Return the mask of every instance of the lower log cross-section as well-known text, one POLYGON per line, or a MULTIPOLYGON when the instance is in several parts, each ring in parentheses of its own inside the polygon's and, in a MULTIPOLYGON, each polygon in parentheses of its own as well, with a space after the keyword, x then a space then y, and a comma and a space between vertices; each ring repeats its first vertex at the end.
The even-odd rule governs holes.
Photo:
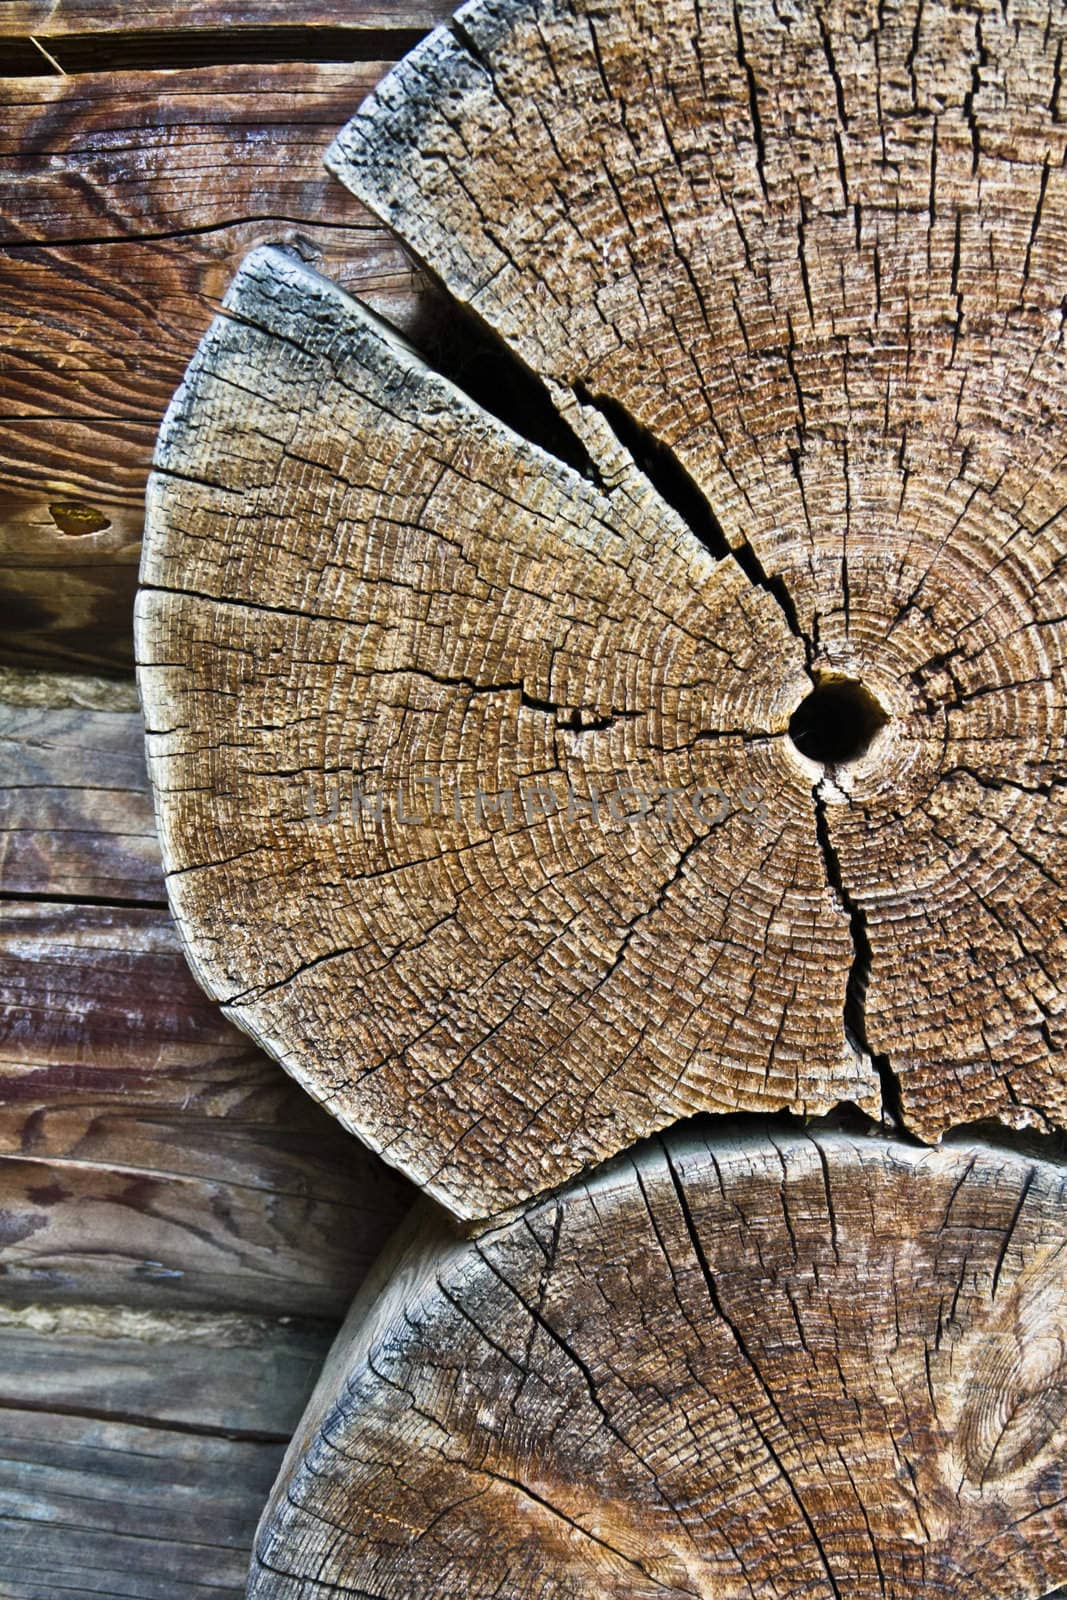
POLYGON ((866 1596, 1040 1597, 1067 1579, 1064 1477, 1067 1316, 1061 1285, 1063 1173, 1049 1164, 969 1141, 930 1151, 880 1138, 764 1126, 721 1141, 678 1130, 466 1242, 424 1217, 352 1310, 293 1443, 259 1530, 249 1591, 254 1600, 314 1600, 331 1592, 372 1600, 684 1596, 715 1597, 866 1596))

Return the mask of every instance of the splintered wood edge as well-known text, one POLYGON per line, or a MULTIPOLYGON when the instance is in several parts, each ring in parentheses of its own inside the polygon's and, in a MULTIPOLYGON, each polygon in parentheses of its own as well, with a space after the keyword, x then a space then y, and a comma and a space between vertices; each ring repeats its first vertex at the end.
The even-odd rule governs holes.
POLYGON ((979 1144, 928 1151, 892 1142, 780 1131, 704 1141, 677 1131, 462 1246, 432 1225, 397 1243, 392 1281, 355 1307, 290 1451, 258 1530, 248 1594, 258 1600, 304 1600, 333 1591, 430 1596, 557 1593, 704 1594, 727 1600, 810 1588, 863 1600, 896 1589, 1034 1600, 1067 1579, 1064 1508, 1057 1486, 1065 1442, 1062 1170, 979 1144))

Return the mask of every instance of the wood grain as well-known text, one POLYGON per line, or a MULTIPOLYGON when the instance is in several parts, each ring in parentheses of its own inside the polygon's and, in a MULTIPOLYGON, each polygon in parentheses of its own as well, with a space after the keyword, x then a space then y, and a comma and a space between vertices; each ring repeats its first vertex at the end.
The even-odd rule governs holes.
POLYGON ((267 1318, 220 1312, 147 1311, 92 1303, 16 1309, 0 1303, 0 1342, 4 1355, 0 1378, 0 1412, 18 1410, 229 1437, 276 1445, 286 1444, 305 1407, 337 1329, 335 1322, 267 1318))
POLYGON ((334 131, 379 77, 383 64, 278 63, 156 73, 101 73, 0 82, 0 294, 9 316, 0 365, 0 604, 8 624, 0 641, 0 661, 128 668, 132 662, 129 615, 135 587, 146 473, 162 412, 240 257, 264 241, 288 242, 403 324, 416 315, 418 299, 413 269, 396 243, 322 168, 322 154, 334 131))
POLYGON ((291 1429, 314 1380, 326 1339, 323 1329, 218 1315, 171 1314, 168 1320, 100 1306, 21 1314, 0 1308, 0 1438, 0 1591, 7 1600, 65 1600, 73 1594, 119 1600, 240 1600, 257 1515, 291 1429))
POLYGON ((332 1353, 259 1527, 250 1593, 257 1600, 311 1600, 330 1594, 409 1597, 709 1597, 730 1600, 808 1595, 862 1600, 909 1595, 1037 1600, 1067 1577, 1064 1453, 1067 1437, 1062 1169, 970 1143, 930 1152, 877 1138, 763 1129, 741 1134, 674 1134, 464 1246, 421 1230, 383 1293, 358 1302, 332 1353))
POLYGON ((313 0, 302 0, 297 11, 290 0, 162 0, 140 0, 134 14, 125 0, 6 0, 0 11, 0 37, 23 38, 35 36, 45 40, 72 34, 130 32, 132 22, 138 30, 155 29, 185 34, 210 29, 240 32, 264 28, 290 28, 297 22, 302 28, 429 29, 447 14, 443 7, 420 0, 313 0))
POLYGON ((385 1169, 338 1129, 206 1000, 192 980, 168 916, 163 910, 30 904, 0 907, 0 1287, 7 1302, 85 1299, 160 1307, 195 1307, 339 1316, 406 1204, 406 1197, 385 1169))
POLYGON ((138 609, 139 673, 171 903, 201 980, 333 1112, 461 1216, 487 1216, 695 1109, 823 1110, 845 1098, 878 1110, 878 1077, 841 1028, 851 952, 847 920, 829 889, 812 822, 809 777, 784 748, 789 712, 806 688, 803 654, 773 602, 729 559, 716 560, 621 459, 616 493, 520 439, 426 367, 342 292, 289 255, 269 250, 248 259, 166 419, 157 456, 138 609), (769 822, 758 800, 769 787, 785 794, 769 822))
MULTIPOLYGON (((613 439, 626 447, 688 520, 695 543, 730 554, 758 590, 773 597, 824 708, 843 683, 878 708, 881 729, 839 761, 807 761, 810 827, 824 854, 826 890, 847 920, 853 951, 844 1030, 880 1069, 887 1105, 926 1140, 955 1124, 995 1118, 1015 1126, 1061 1126, 1067 1117, 1067 937, 1064 933, 1067 597, 1067 370, 1061 324, 1067 220, 1067 127, 1060 96, 1067 16, 1037 0, 969 7, 895 0, 873 7, 715 3, 696 15, 675 0, 600 9, 581 0, 473 3, 408 57, 363 106, 328 158, 335 169, 547 386, 594 457, 610 463, 613 439)), ((767 786, 768 813, 793 816, 796 791, 789 779, 767 786)), ((788 911, 794 951, 807 936, 807 920, 788 911)), ((658 620, 649 616, 646 654, 656 651, 658 620)))
POLYGON ((5 685, 0 681, 0 893, 31 897, 136 901, 160 906, 165 904, 165 891, 145 762, 143 721, 139 711, 10 704, 3 699, 5 685))

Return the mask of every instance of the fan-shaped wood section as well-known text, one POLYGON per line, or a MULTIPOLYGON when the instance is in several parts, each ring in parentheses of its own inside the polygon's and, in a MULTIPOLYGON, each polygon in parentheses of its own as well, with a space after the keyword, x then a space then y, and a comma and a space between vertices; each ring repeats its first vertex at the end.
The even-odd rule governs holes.
POLYGON ((813 824, 809 775, 785 734, 792 711, 811 684, 777 604, 729 558, 715 561, 631 468, 609 493, 502 427, 429 370, 341 291, 282 252, 261 251, 247 261, 168 415, 157 454, 138 618, 140 677, 171 902, 201 981, 336 1114, 462 1215, 489 1215, 695 1109, 821 1109, 847 1098, 877 1110, 877 1075, 841 1026, 852 951, 847 918, 829 887, 813 824))
POLYGON ((758 1133, 713 1146, 678 1133, 469 1244, 420 1234, 381 1296, 358 1304, 332 1355, 259 1528, 249 1593, 256 1600, 312 1600, 335 1594, 369 1600, 694 1596, 715 1600, 802 1596, 862 1600, 913 1595, 1033 1600, 1067 1579, 1062 1172, 978 1145, 930 1152, 879 1140, 758 1133))

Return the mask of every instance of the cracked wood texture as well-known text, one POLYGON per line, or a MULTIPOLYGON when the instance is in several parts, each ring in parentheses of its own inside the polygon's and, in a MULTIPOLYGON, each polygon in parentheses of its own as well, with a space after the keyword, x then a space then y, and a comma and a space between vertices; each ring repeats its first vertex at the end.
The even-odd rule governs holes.
POLYGON ((855 17, 712 13, 692 37, 671 20, 525 6, 468 8, 389 76, 334 147, 333 165, 545 380, 572 432, 564 463, 494 427, 329 289, 272 256, 243 273, 163 432, 145 576, 145 692, 168 728, 153 747, 176 907, 205 980, 346 1120, 458 1210, 479 1213, 540 1188, 690 1110, 876 1108, 880 1090, 923 1138, 983 1117, 1048 1126, 1062 1117, 1060 529, 1056 163, 1043 156, 1018 310, 1009 312, 976 241, 995 210, 1004 236, 1025 186, 1015 172, 1031 121, 1055 139, 1053 32, 983 24, 980 72, 1014 87, 1011 151, 975 146, 976 90, 955 111, 941 73, 932 117, 919 62, 963 52, 965 18, 935 9, 858 38, 855 17), (431 779, 464 801, 426 827, 345 812, 317 837, 295 807, 297 785, 344 771, 391 796, 431 779), (809 690, 860 684, 882 723, 855 761, 815 762, 788 735, 809 690), (514 796, 538 779, 587 796, 615 785, 656 797, 638 828, 584 815, 479 814, 478 791, 514 796), (858 92, 905 47, 913 78, 874 102, 858 92), (708 787, 733 802, 715 822, 672 797, 708 787), (294 886, 269 951, 261 937, 281 879, 294 886), (348 326, 356 372, 322 348, 348 326), (908 202, 920 149, 927 160, 921 209, 908 202), (891 185, 873 152, 902 145, 891 185), (845 212, 839 186, 852 169, 859 187, 845 212))
MULTIPOLYGON (((673 456, 722 544, 774 591, 810 675, 863 683, 890 719, 865 756, 833 773, 809 772, 829 886, 814 927, 787 904, 794 940, 826 941, 849 922, 855 959, 848 1026, 878 1062, 909 1127, 929 1140, 954 1123, 994 1117, 1016 1126, 1064 1120, 1064 621, 1067 593, 1063 265, 1067 226, 1067 126, 1061 92, 1066 16, 1061 4, 811 3, 616 4, 477 0, 388 76, 334 145, 332 167, 552 389, 557 402, 596 455, 602 421, 673 456)), ((787 1038, 756 1007, 741 1014, 765 1063, 787 1038)), ((793 775, 767 797, 775 823, 793 812, 793 775)), ((717 919, 704 899, 701 927, 717 919)))
POLYGON ((808 685, 802 649, 773 598, 731 558, 715 559, 619 452, 612 486, 599 485, 481 411, 343 293, 290 256, 268 249, 246 262, 164 423, 150 489, 137 623, 140 680, 171 905, 200 981, 330 1109, 461 1216, 488 1216, 694 1110, 790 1108, 812 1114, 846 1099, 877 1110, 878 1074, 841 1025, 852 952, 848 921, 827 885, 805 766, 782 735, 808 685))
POLYGON ((925 1141, 975 1121, 1053 1127, 1064 1122, 1064 621, 1067 610, 1062 277, 1067 201, 1060 81, 1065 14, 1041 6, 829 5, 596 6, 478 0, 389 74, 333 146, 332 167, 542 384, 545 417, 523 439, 455 393, 346 298, 278 254, 253 259, 202 347, 160 438, 141 614, 142 679, 172 899, 198 973, 215 994, 347 1123, 460 1214, 486 1215, 695 1110, 822 1110, 839 1100, 889 1112, 925 1141), (873 735, 840 760, 790 734, 805 700, 860 696, 873 735), (648 812, 636 826, 579 802, 639 790, 648 812), (705 789, 726 795, 724 813, 691 803, 705 789), (553 791, 553 805, 519 801, 535 782, 553 791), (305 791, 316 788, 325 822, 312 826, 305 791))
POLYGON ((383 1293, 356 1304, 295 1437, 257 1536, 249 1593, 256 1600, 309 1600, 335 1593, 373 1600, 684 1596, 731 1600, 745 1597, 950 1595, 959 1600, 1025 1600, 1067 1579, 1065 1314, 1062 1285, 1064 1173, 976 1142, 929 1151, 878 1138, 761 1130, 710 1143, 676 1132, 468 1244, 422 1230, 383 1293))

